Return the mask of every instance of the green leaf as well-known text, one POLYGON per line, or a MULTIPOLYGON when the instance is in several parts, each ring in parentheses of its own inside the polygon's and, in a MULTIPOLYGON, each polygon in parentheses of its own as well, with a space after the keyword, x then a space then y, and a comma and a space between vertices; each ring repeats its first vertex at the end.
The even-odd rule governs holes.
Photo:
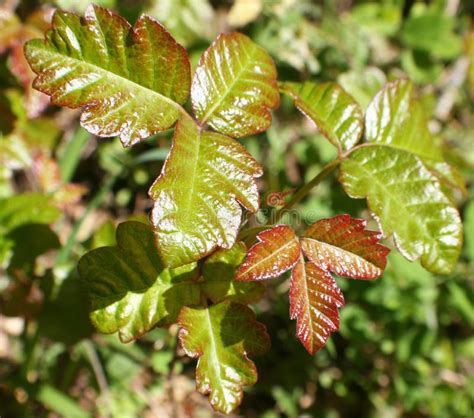
POLYGON ((363 112, 357 102, 336 83, 315 83, 311 82, 297 83, 286 82, 281 84, 280 89, 294 99, 296 107, 307 117, 314 122, 323 135, 334 145, 340 150, 342 149, 346 150, 352 148, 359 140, 362 134, 363 128, 363 112))
POLYGON ((255 384, 257 377, 257 372, 254 364, 247 356, 262 354, 267 351, 270 345, 269 337, 263 324, 257 322, 254 314, 250 309, 243 305, 227 301, 205 308, 183 308, 178 321, 181 328, 178 335, 182 345, 187 355, 194 358, 199 358, 196 371, 197 389, 203 394, 209 394, 210 402, 216 411, 227 414, 233 411, 241 402, 243 395, 243 386, 255 384))
POLYGON ((222 249, 215 252, 209 257, 205 261, 202 268, 203 274, 203 281, 201 288, 204 294, 214 303, 224 300, 229 300, 245 304, 254 303, 262 298, 264 290, 264 286, 260 283, 242 283, 233 280, 236 271, 246 254, 246 247, 242 242, 238 242, 229 250, 222 249))
POLYGON ((82 126, 90 132, 99 136, 119 136, 124 146, 129 146, 160 131, 170 128, 179 117, 180 107, 188 98, 190 85, 190 66, 186 52, 157 21, 143 14, 133 28, 121 17, 99 6, 88 6, 84 19, 72 13, 59 11, 55 13, 51 29, 47 32, 44 40, 34 39, 25 45, 25 54, 32 68, 38 74, 33 87, 51 96, 51 103, 74 108, 84 107, 81 119, 82 126))
POLYGON ((200 299, 199 287, 195 282, 195 264, 189 265, 174 270, 164 269, 158 257, 152 234, 149 227, 143 223, 131 221, 120 224, 117 230, 117 247, 105 247, 93 250, 82 257, 78 266, 80 275, 87 285, 91 302, 91 321, 98 330, 104 333, 119 332, 120 339, 125 342, 138 338, 157 325, 166 325, 174 323, 182 306, 198 304, 200 299))
POLYGON ((219 132, 235 137, 242 137, 255 134, 267 130, 271 123, 271 117, 270 110, 279 106, 279 95, 276 79, 277 75, 275 66, 271 58, 265 50, 240 33, 221 34, 203 55, 200 60, 194 76, 191 92, 193 108, 202 125, 208 123, 219 132))
POLYGON ((217 30, 217 20, 213 9, 208 0, 152 0, 150 8, 146 10, 147 13, 156 18, 172 33, 179 42, 186 46, 192 44, 201 39, 213 39, 214 30, 217 30))
POLYGON ((366 119, 366 134, 368 141, 367 147, 355 151, 342 163, 340 179, 347 193, 354 198, 367 198, 370 207, 378 221, 385 236, 393 235, 397 246, 404 256, 411 260, 421 258, 422 265, 430 271, 438 273, 449 273, 455 265, 459 256, 462 240, 462 227, 459 215, 451 200, 444 191, 452 182, 457 183, 456 176, 451 170, 447 170, 440 151, 428 130, 422 106, 416 98, 412 84, 407 80, 399 80, 389 84, 377 94, 367 110, 366 119))
POLYGON ((25 193, 0 200, 0 232, 5 233, 27 223, 37 223, 50 224, 57 220, 61 215, 61 211, 53 205, 51 196, 35 193, 25 193))
POLYGON ((454 31, 455 21, 454 17, 445 15, 441 12, 434 10, 426 10, 425 12, 414 16, 410 16, 406 21, 401 32, 401 39, 404 44, 415 49, 420 49, 431 53, 438 58, 450 59, 457 57, 462 52, 462 40, 454 31))
POLYGON ((416 96, 413 85, 408 79, 400 79, 387 84, 373 99, 366 112, 365 125, 365 134, 368 142, 388 146, 410 152, 420 157, 435 161, 442 161, 441 149, 437 145, 428 129, 427 123, 422 104, 416 96))
POLYGON ((197 260, 210 253, 217 247, 230 248, 234 245, 241 220, 242 210, 239 203, 253 213, 259 208, 259 198, 255 178, 262 175, 262 169, 241 144, 231 138, 219 134, 201 130, 190 118, 183 117, 178 123, 173 140, 172 149, 161 174, 150 189, 149 195, 155 202, 151 218, 154 227, 158 248, 164 264, 169 267, 176 267, 197 260))
POLYGON ((385 146, 363 148, 354 152, 342 163, 340 179, 347 193, 354 198, 367 198, 369 206, 376 217, 386 237, 393 234, 397 246, 403 255, 410 260, 421 258, 422 265, 430 271, 438 273, 449 273, 455 265, 459 256, 462 239, 462 227, 459 215, 449 198, 443 193, 437 177, 432 174, 416 156, 406 151, 385 146))

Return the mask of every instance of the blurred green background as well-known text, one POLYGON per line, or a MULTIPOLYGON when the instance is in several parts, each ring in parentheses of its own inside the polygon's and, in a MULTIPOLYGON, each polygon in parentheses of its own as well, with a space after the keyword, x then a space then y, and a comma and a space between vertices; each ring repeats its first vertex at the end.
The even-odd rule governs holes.
MULTIPOLYGON (((435 276, 393 251, 385 275, 376 282, 339 281, 347 304, 341 311, 341 331, 333 335, 326 348, 311 358, 294 336, 295 324, 288 319, 287 276, 269 285, 264 299, 254 308, 271 333, 273 350, 256 360, 260 382, 246 391, 244 401, 235 416, 271 418, 284 417, 358 418, 433 417, 472 417, 474 409, 474 305, 474 51, 473 2, 460 0, 410 1, 397 0, 375 1, 246 0, 236 1, 180 0, 95 0, 99 4, 115 9, 132 23, 143 11, 157 18, 188 49, 193 65, 218 33, 235 29, 246 33, 272 54, 282 80, 338 81, 364 108, 386 81, 406 75, 416 83, 430 120, 430 128, 439 138, 447 159, 461 171, 467 182, 468 196, 456 196, 465 225, 465 247, 455 271, 451 276, 435 276)), ((31 37, 41 37, 55 7, 82 13, 88 3, 82 0, 32 1, 1 0, 0 13, 0 417, 213 417, 206 399, 194 391, 194 361, 187 358, 176 343, 176 328, 154 330, 134 344, 122 345, 117 337, 94 334, 87 317, 87 298, 76 274, 77 259, 89 249, 113 244, 116 223, 132 218, 145 221, 150 207, 146 189, 159 174, 170 144, 170 132, 153 137, 126 151, 117 140, 93 138, 78 125, 79 111, 51 107, 45 97, 31 89, 32 76, 22 54, 22 43, 31 37)), ((299 187, 334 157, 335 151, 285 98, 274 115, 274 123, 266 133, 242 141, 266 169, 259 186, 262 196, 299 187)), ((369 218, 364 201, 348 199, 334 176, 323 183, 298 206, 299 227, 323 217, 346 213, 369 218)), ((265 222, 269 209, 262 198, 262 210, 250 223, 265 222)))

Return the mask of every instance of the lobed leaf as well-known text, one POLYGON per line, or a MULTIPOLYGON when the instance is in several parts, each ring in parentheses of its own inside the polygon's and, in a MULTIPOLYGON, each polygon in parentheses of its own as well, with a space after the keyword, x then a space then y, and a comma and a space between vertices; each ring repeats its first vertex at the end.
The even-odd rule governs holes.
POLYGON ((336 83, 319 83, 309 82, 301 83, 285 82, 280 85, 281 91, 287 94, 294 99, 295 105, 302 113, 312 121, 326 138, 335 146, 340 150, 347 150, 351 148, 360 140, 363 130, 363 111, 356 101, 336 83))
POLYGON ((300 257, 300 243, 292 228, 286 225, 278 225, 273 228, 260 233, 257 236, 259 242, 250 249, 244 261, 241 265, 236 275, 236 280, 241 281, 253 281, 276 277, 293 267, 300 257))
POLYGON ((324 347, 331 333, 339 330, 339 315, 338 308, 344 305, 344 298, 336 282, 329 272, 312 263, 306 263, 302 255, 292 271, 289 294, 290 304, 290 318, 297 321, 296 328, 296 334, 308 352, 313 354, 324 347))
POLYGON ((215 252, 205 260, 202 267, 203 281, 201 284, 201 288, 205 296, 210 299, 213 303, 217 303, 225 299, 245 304, 254 303, 261 299, 264 291, 264 287, 262 283, 245 283, 234 281, 233 279, 237 269, 243 260, 246 254, 246 247, 244 243, 238 242, 230 249, 220 249, 215 252))
POLYGON ((91 321, 98 330, 106 334, 118 332, 121 340, 125 342, 138 338, 157 325, 168 325, 175 322, 182 306, 196 304, 200 301, 200 288, 195 282, 195 263, 172 270, 163 268, 157 254, 152 232, 148 226, 139 222, 131 221, 119 225, 117 231, 117 247, 103 247, 91 251, 80 259, 78 267, 81 278, 87 283, 91 304, 91 321))
POLYGON ((257 372, 254 364, 247 356, 262 354, 267 351, 270 345, 269 337, 263 324, 256 321, 255 315, 247 306, 227 301, 218 304, 203 308, 184 307, 178 319, 180 329, 178 335, 182 346, 188 356, 199 359, 196 370, 197 389, 203 394, 209 394, 209 400, 214 409, 225 414, 232 412, 240 403, 242 399, 244 386, 255 384, 257 380, 257 372))
POLYGON ((189 117, 183 117, 177 125, 170 154, 165 163, 162 173, 149 190, 150 196, 155 202, 151 217, 160 254, 166 266, 175 267, 195 261, 210 253, 217 247, 230 248, 234 245, 241 220, 242 210, 239 203, 253 213, 259 208, 259 198, 255 178, 262 175, 262 169, 241 144, 233 139, 213 132, 203 131, 189 117))
POLYGON ((235 137, 243 137, 264 131, 271 125, 271 117, 270 110, 276 108, 279 104, 279 94, 276 79, 277 75, 275 66, 271 58, 265 50, 240 33, 221 34, 201 57, 193 79, 191 94, 193 109, 202 124, 209 123, 216 131, 235 137))
POLYGON ((386 258, 390 250, 379 243, 381 233, 365 229, 366 221, 362 219, 357 219, 347 215, 340 215, 334 217, 317 221, 305 232, 305 238, 301 239, 302 249, 310 261, 325 271, 334 273, 340 276, 362 279, 375 279, 383 273, 386 265, 386 258))
POLYGON ((366 220, 353 218, 348 215, 340 215, 335 217, 318 221, 309 227, 303 238, 298 238, 290 226, 278 225, 257 235, 258 241, 248 252, 235 277, 237 281, 255 281, 278 276, 292 268, 289 296, 290 302, 290 319, 297 319, 296 334, 308 352, 312 354, 324 347, 331 333, 339 329, 339 317, 338 308, 344 305, 344 298, 330 272, 357 279, 373 279, 380 276, 384 270, 389 249, 378 243, 382 234, 365 229, 366 220))
POLYGON ((455 171, 443 161, 441 152, 435 143, 428 129, 422 107, 415 95, 413 85, 407 80, 399 80, 388 84, 377 94, 368 108, 366 116, 366 133, 368 141, 367 147, 355 151, 342 163, 340 179, 347 193, 353 198, 366 198, 386 237, 393 234, 397 246, 404 256, 411 260, 420 258, 424 267, 435 273, 448 273, 454 268, 460 253, 462 238, 462 223, 453 202, 452 187, 464 190, 464 185, 455 171))
POLYGON ((99 136, 119 136, 124 146, 129 146, 155 133, 170 128, 180 116, 180 105, 188 99, 190 85, 190 65, 186 52, 157 21, 148 16, 142 15, 133 27, 121 17, 106 9, 98 6, 88 6, 84 19, 72 13, 57 11, 54 16, 51 29, 47 32, 44 40, 36 39, 25 43, 25 54, 32 68, 37 74, 34 84, 35 88, 51 96, 52 103, 73 108, 84 107, 80 122, 90 132, 99 136))
POLYGON ((384 146, 363 148, 354 152, 342 163, 340 179, 347 193, 354 198, 367 198, 369 206, 376 217, 385 236, 393 235, 396 245, 404 256, 410 260, 421 258, 422 265, 429 270, 438 273, 449 273, 455 265, 459 256, 462 239, 462 226, 458 212, 450 200, 443 192, 438 180, 414 154, 384 146))

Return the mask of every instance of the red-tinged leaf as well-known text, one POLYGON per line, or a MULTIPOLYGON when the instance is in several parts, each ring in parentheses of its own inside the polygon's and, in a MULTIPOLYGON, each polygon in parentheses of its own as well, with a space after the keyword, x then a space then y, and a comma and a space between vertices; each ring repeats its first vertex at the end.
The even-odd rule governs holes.
POLYGON ((140 17, 133 28, 121 17, 106 9, 96 6, 88 6, 84 19, 71 13, 57 11, 53 18, 52 28, 47 32, 44 40, 35 39, 25 44, 25 52, 30 65, 37 75, 33 87, 51 96, 52 103, 73 108, 84 107, 80 122, 88 131, 99 136, 119 136, 124 146, 129 146, 160 131, 170 128, 178 119, 181 109, 179 105, 187 100, 190 87, 190 66, 186 52, 157 21, 145 15, 140 17))
POLYGON ((277 75, 275 66, 272 59, 265 50, 256 44, 246 36, 239 33, 221 34, 203 55, 200 60, 193 81, 191 94, 194 111, 202 124, 208 123, 219 132, 235 137, 243 137, 265 131, 271 124, 271 117, 270 110, 276 108, 280 101, 278 88, 276 80, 277 75))
POLYGON ((32 88, 32 83, 35 77, 34 73, 29 66, 25 56, 22 43, 18 43, 12 48, 10 56, 11 67, 11 71, 19 80, 23 86, 25 92, 24 95, 25 107, 29 118, 36 118, 44 111, 49 104, 50 101, 48 96, 32 88))
POLYGON ((39 188, 44 192, 51 193, 54 201, 60 208, 64 209, 80 201, 81 197, 87 192, 87 188, 78 184, 62 184, 59 166, 55 160, 41 153, 34 158, 33 165, 33 174, 35 175, 39 188))
POLYGON ((277 277, 293 267, 298 260, 301 252, 299 241, 291 227, 284 225, 278 225, 257 235, 259 242, 252 246, 237 273, 236 280, 241 281, 253 281, 277 277))
POLYGON ((255 315, 247 306, 227 301, 204 308, 183 307, 178 319, 180 330, 178 335, 182 346, 188 356, 199 359, 196 370, 197 389, 203 394, 209 394, 209 400, 214 409, 225 414, 229 414, 241 403, 244 386, 255 384, 257 380, 257 372, 255 364, 247 357, 264 353, 270 348, 270 340, 264 325, 256 321, 255 315))
POLYGON ((261 167, 239 142, 229 137, 209 131, 202 131, 190 117, 183 117, 177 125, 171 151, 166 161, 161 174, 150 189, 149 194, 155 202, 151 217, 160 254, 166 266, 175 267, 198 260, 212 252, 217 247, 230 249, 235 243, 242 216, 242 210, 240 204, 250 211, 255 212, 259 205, 258 191, 255 179, 263 174, 261 167))
POLYGON ((290 319, 297 319, 296 334, 308 352, 313 354, 324 347, 331 333, 337 331, 339 327, 339 315, 338 308, 344 305, 344 298, 336 282, 330 273, 310 262, 306 264, 302 255, 292 271, 289 296, 290 302, 290 319))
POLYGON ((387 256, 390 250, 379 243, 381 233, 365 229, 366 220, 353 218, 348 215, 340 215, 332 218, 323 219, 313 224, 305 233, 305 238, 301 238, 301 245, 304 252, 310 261, 326 271, 330 271, 341 276, 362 279, 373 279, 379 277, 385 269, 387 256))

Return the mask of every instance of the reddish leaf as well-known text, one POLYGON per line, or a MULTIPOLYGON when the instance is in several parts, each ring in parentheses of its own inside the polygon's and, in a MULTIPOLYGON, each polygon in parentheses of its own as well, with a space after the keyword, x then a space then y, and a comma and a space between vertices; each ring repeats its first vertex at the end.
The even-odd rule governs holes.
POLYGON ((33 87, 51 96, 52 103, 73 108, 84 107, 80 122, 88 131, 99 136, 119 136, 124 146, 129 146, 160 131, 170 128, 177 120, 182 110, 179 105, 187 100, 190 87, 190 66, 186 52, 156 20, 144 15, 139 18, 134 27, 113 12, 98 6, 88 6, 84 19, 72 13, 57 11, 53 18, 52 28, 47 32, 44 40, 34 39, 25 44, 25 54, 32 68, 37 74, 33 87))
POLYGON ((311 262, 305 263, 302 255, 292 271, 289 296, 290 300, 290 319, 297 319, 296 330, 296 335, 301 341, 308 352, 312 354, 324 347, 331 333, 337 331, 339 327, 339 315, 338 308, 344 305, 344 298, 336 282, 329 272, 322 269, 311 262))
POLYGON ((341 276, 359 279, 375 279, 381 275, 386 265, 386 258, 390 250, 379 243, 382 234, 375 231, 365 230, 366 220, 353 218, 348 215, 340 215, 335 217, 321 220, 313 224, 305 233, 306 238, 301 238, 301 246, 306 256, 315 264, 324 270, 332 272, 341 276))
POLYGON ((299 241, 291 227, 284 225, 278 225, 257 235, 259 242, 250 249, 244 261, 237 272, 236 280, 243 281, 250 281, 259 280, 276 277, 293 267, 301 254, 299 241))

